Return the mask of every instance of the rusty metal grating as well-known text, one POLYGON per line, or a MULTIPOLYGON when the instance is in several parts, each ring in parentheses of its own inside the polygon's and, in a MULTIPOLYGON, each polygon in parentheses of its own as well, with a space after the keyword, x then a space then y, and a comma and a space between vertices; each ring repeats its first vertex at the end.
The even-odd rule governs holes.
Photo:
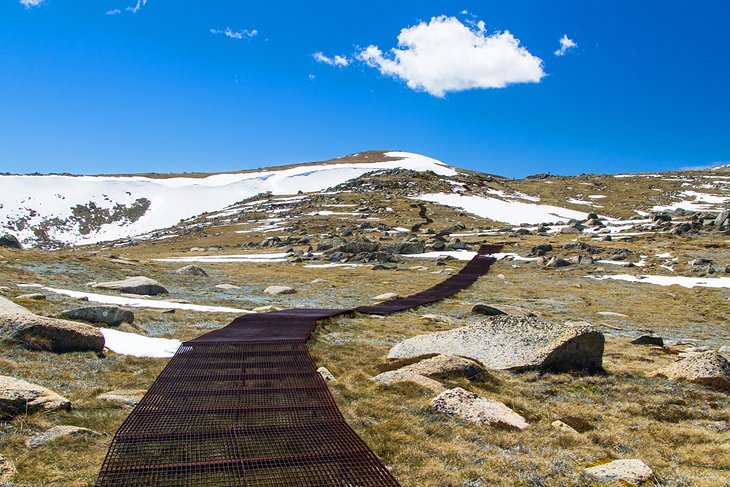
MULTIPOLYGON (((347 425, 309 353, 305 343, 318 320, 354 311, 377 314, 388 314, 429 303, 451 295, 468 286, 488 270, 495 258, 478 254, 461 272, 428 290, 410 297, 354 310, 328 309, 296 309, 238 317, 228 326, 184 343, 115 434, 97 480, 96 486, 287 486, 341 486, 345 487, 398 486, 398 482, 356 433, 347 425)), ((479 254, 495 253, 500 247, 482 246, 479 254)))

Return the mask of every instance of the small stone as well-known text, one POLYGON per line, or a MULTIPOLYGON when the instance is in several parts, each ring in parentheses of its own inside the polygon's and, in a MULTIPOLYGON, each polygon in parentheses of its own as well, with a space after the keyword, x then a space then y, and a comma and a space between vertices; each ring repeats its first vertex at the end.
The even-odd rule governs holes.
POLYGON ((268 286, 263 292, 270 295, 280 295, 293 294, 297 292, 294 288, 286 286, 268 286))
POLYGON ((494 307, 484 304, 480 303, 473 306, 471 310, 472 313, 490 316, 505 315, 506 313, 494 307))
POLYGON ((45 295, 38 293, 32 293, 30 294, 26 294, 20 295, 15 298, 17 300, 22 300, 43 301, 47 301, 48 299, 45 295))
POLYGON ((62 438, 79 437, 98 437, 102 435, 95 431, 85 428, 73 426, 61 425, 63 426, 56 426, 44 432, 38 434, 26 440, 25 444, 29 448, 37 448, 51 442, 62 438))
POLYGON ((431 314, 427 314, 420 317, 420 319, 431 322, 444 323, 452 324, 456 322, 452 318, 445 316, 431 314))
POLYGON ((637 459, 628 459, 624 460, 617 460, 585 469, 584 474, 591 479, 603 482, 625 482, 635 485, 639 485, 650 480, 654 477, 653 471, 642 461, 637 459))
POLYGON ((570 426, 562 421, 556 420, 551 423, 551 425, 553 428, 561 432, 573 435, 579 436, 581 434, 570 426))
POLYGON ((605 311, 601 311, 596 313, 597 314, 606 317, 624 318, 628 318, 629 316, 625 314, 616 312, 605 311))
POLYGON ((558 268, 568 266, 572 264, 567 260, 556 256, 550 259, 545 266, 547 268, 558 268))
POLYGON ((4 457, 5 456, 0 455, 0 484, 4 485, 7 484, 11 484, 13 478, 17 472, 16 468, 13 462, 4 457))
POLYGON ((174 314, 176 313, 176 309, 165 309, 160 311, 160 314, 174 314))
POLYGON ((189 275, 201 277, 208 277, 208 273, 202 268, 196 265, 190 265, 179 268, 175 272, 178 274, 185 275, 189 275))
POLYGON ((643 335, 638 338, 630 342, 635 345, 650 345, 662 347, 664 346, 664 340, 660 337, 647 335, 643 335))
POLYGON ((488 400, 458 387, 443 392, 432 401, 432 405, 436 411, 452 416, 458 417, 466 421, 478 424, 485 424, 506 429, 523 430, 529 426, 524 418, 499 401, 488 400))
POLYGON ((146 390, 113 390, 97 396, 97 399, 107 402, 118 403, 133 407, 139 403, 146 392, 146 390))
POLYGON ((389 292, 391 293, 385 293, 374 297, 373 300, 376 301, 384 301, 401 298, 400 297, 397 293, 389 292))
POLYGON ((337 379, 334 376, 327 368, 323 367, 318 367, 317 372, 321 375, 325 382, 330 383, 337 383, 337 379))

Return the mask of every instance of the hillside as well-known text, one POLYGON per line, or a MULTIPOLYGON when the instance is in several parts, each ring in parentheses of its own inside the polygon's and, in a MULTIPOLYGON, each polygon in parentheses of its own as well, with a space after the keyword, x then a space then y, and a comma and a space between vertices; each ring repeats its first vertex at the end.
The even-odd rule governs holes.
MULTIPOLYGON (((288 308, 354 308, 384 293, 412 294, 437 284, 460 269, 483 242, 504 244, 491 272, 451 299, 385 318, 355 313, 322 322, 308 344, 314 359, 337 379, 329 387, 345 419, 405 486, 562 485, 603 485, 584 471, 617 459, 641 459, 662 485, 726 485, 730 472, 730 409, 725 382, 655 375, 661 370, 711 355, 730 357, 730 231, 726 208, 730 202, 730 167, 667 173, 563 176, 540 174, 517 180, 465 170, 417 154, 371 151, 323 162, 225 174, 79 176, 65 175, 0 175, 0 231, 17 237, 24 248, 14 248, 10 237, 0 249, 0 295, 12 304, 0 302, 0 374, 44 386, 71 400, 72 410, 10 416, 0 423, 0 455, 14 462, 16 485, 89 485, 96 476, 112 435, 129 413, 129 402, 100 399, 101 394, 116 390, 135 397, 148 388, 181 343, 223 326, 241 314, 288 308), (473 308, 479 303, 499 309, 520 325, 538 319, 558 327, 585 321, 605 338, 601 370, 544 370, 538 366, 494 368, 464 349, 449 348, 449 354, 476 360, 484 370, 476 376, 449 373, 384 385, 370 379, 416 362, 417 358, 392 358, 408 339, 494 320, 473 308), (54 350, 54 337, 43 333, 19 340, 5 315, 17 318, 15 303, 44 318, 84 307, 107 305, 133 312, 134 320, 90 325, 104 338, 105 350, 54 350), (478 424, 437 412, 432 402, 440 387, 460 387, 511 408, 530 425, 524 431, 478 424), (85 427, 102 434, 66 438, 31 449, 26 440, 59 424, 85 427), (141 275, 156 280, 169 293, 150 296, 96 285, 141 275), (269 286, 291 286, 292 294, 265 293, 269 286), (650 345, 631 344, 642 335, 654 338, 650 345), (555 429, 557 418, 577 430, 555 429)), ((505 335, 483 336, 479 350, 517 346, 505 335)), ((75 314, 74 325, 90 323, 75 314)))

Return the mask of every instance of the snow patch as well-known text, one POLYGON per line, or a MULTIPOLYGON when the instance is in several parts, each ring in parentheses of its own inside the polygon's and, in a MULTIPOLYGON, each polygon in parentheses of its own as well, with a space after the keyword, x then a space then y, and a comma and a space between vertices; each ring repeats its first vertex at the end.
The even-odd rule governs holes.
POLYGON ((181 345, 181 341, 173 339, 153 338, 133 333, 128 333, 106 328, 99 328, 105 339, 105 347, 116 353, 124 355, 129 355, 137 357, 162 358, 168 358, 173 356, 181 345))

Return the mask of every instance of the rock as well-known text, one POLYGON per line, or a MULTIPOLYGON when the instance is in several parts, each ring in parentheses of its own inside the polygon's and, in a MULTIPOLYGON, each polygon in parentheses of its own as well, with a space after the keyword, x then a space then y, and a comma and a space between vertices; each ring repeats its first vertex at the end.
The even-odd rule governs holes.
POLYGON ((421 315, 420 319, 431 322, 452 324, 455 323, 455 320, 449 317, 440 315, 428 314, 426 315, 421 315))
POLYGON ((548 252, 553 250, 552 244, 540 244, 533 247, 528 255, 532 257, 536 257, 543 256, 548 252))
POLYGON ((393 292, 389 293, 385 293, 371 298, 375 301, 385 301, 394 299, 398 299, 401 297, 396 293, 391 293, 393 292))
POLYGON ((720 211, 720 213, 714 221, 714 225, 718 227, 720 227, 724 225, 729 225, 730 219, 730 209, 725 208, 721 213, 720 211))
POLYGON ((396 370, 398 371, 387 371, 376 376, 370 379, 382 385, 390 385, 398 383, 409 382, 414 383, 437 394, 443 393, 446 389, 444 385, 433 379, 413 372, 396 370))
POLYGON ((594 264, 594 258, 588 255, 578 255, 580 256, 575 256, 568 259, 569 262, 573 264, 594 264))
POLYGON ((294 288, 286 286, 268 286, 264 291, 264 293, 272 295, 278 295, 293 294, 297 292, 294 288))
POLYGON ((189 275, 201 277, 208 277, 208 273, 202 268, 196 265, 190 265, 179 268, 174 272, 182 275, 189 275))
POLYGON ((558 419, 559 421, 569 426, 579 433, 583 433, 594 429, 593 425, 583 418, 574 416, 565 416, 558 419))
POLYGON ((19 249, 23 248, 19 240, 14 236, 10 234, 6 234, 0 237, 0 247, 19 249))
POLYGON ((117 326, 123 323, 133 324, 134 320, 134 314, 132 311, 123 309, 115 306, 90 306, 63 311, 60 316, 66 319, 80 320, 92 323, 98 323, 105 324, 109 326, 117 326))
POLYGON ((123 280, 99 283, 93 284, 92 287, 96 288, 113 290, 126 293, 144 295, 153 295, 166 294, 169 292, 160 283, 152 279, 142 276, 136 276, 134 277, 130 277, 123 280))
POLYGON ((325 382, 330 383, 337 383, 337 379, 334 376, 327 368, 323 367, 318 367, 317 371, 321 376, 324 380, 325 382))
POLYGON ((703 258, 700 258, 689 261, 689 265, 694 266, 706 266, 710 264, 712 264, 712 260, 707 259, 703 258))
POLYGON ((71 410, 71 402, 65 398, 47 388, 19 379, 7 376, 0 376, 0 415, 7 418, 23 414, 30 414, 41 411, 71 410))
POLYGON ((560 257, 554 256, 549 260, 545 266, 547 268, 556 268, 563 267, 571 265, 571 263, 567 260, 560 257))
POLYGON ((600 311, 595 313, 601 316, 617 318, 628 318, 629 316, 625 314, 616 312, 604 311, 600 311))
POLYGON ((98 437, 102 435, 95 431, 85 428, 73 426, 62 425, 60 426, 55 426, 48 430, 33 436, 31 438, 27 439, 25 443, 28 448, 37 448, 53 441, 64 438, 77 437, 98 437))
POLYGON ((0 485, 11 484, 13 478, 17 472, 16 468, 13 462, 4 457, 5 456, 0 455, 0 485))
POLYGON ((648 335, 643 335, 636 339, 631 342, 632 344, 637 345, 650 345, 663 347, 664 345, 663 339, 660 337, 648 335))
POLYGON ((489 400, 458 387, 442 392, 431 402, 435 410, 444 414, 461 418, 466 421, 478 424, 485 424, 501 428, 521 430, 527 428, 528 424, 523 417, 513 411, 501 402, 489 400))
POLYGON ((102 394, 96 397, 98 400, 109 402, 125 404, 125 405, 133 407, 139 403, 146 392, 146 390, 114 390, 102 394))
POLYGON ((721 353, 730 353, 730 346, 721 346, 718 351, 721 353))
POLYGON ((72 321, 44 317, 32 313, 26 309, 0 296, 0 339, 23 343, 29 348, 49 350, 55 352, 88 351, 102 352, 105 342, 104 337, 98 329, 88 325, 72 321))
POLYGON ((241 287, 230 284, 218 284, 220 285, 215 285, 215 288, 226 290, 239 289, 241 287))
POLYGON ((48 299, 45 295, 38 293, 32 293, 30 294, 26 294, 20 295, 15 298, 17 300, 24 300, 43 301, 47 301, 48 299))
POLYGON ((489 369, 502 370, 526 370, 533 369, 565 371, 578 369, 601 370, 604 344, 604 335, 585 322, 559 324, 542 321, 533 316, 513 316, 503 315, 492 317, 479 323, 447 331, 417 336, 400 342, 389 351, 388 358, 410 358, 430 354, 447 354, 471 358, 479 362, 489 369))
POLYGON ((388 385, 400 382, 413 382, 436 393, 442 393, 446 388, 440 383, 432 379, 435 378, 446 379, 452 377, 464 377, 472 379, 484 372, 483 368, 474 361, 460 357, 444 355, 439 355, 398 369, 384 372, 376 376, 371 380, 384 385, 388 385))
POLYGON ((711 351, 700 353, 692 354, 667 367, 656 372, 655 375, 662 376, 676 380, 685 380, 705 385, 722 390, 730 391, 730 362, 721 355, 711 351))
POLYGON ((580 433, 573 428, 567 424, 560 420, 556 420, 551 423, 551 427, 563 433, 569 434, 571 435, 580 436, 580 433))
POLYGON ((472 313, 490 316, 506 315, 506 313, 494 307, 484 304, 480 303, 473 306, 471 310, 472 313))
POLYGON ((585 469, 583 473, 590 479, 602 482, 624 482, 635 485, 639 485, 650 480, 654 477, 653 471, 643 462, 637 459, 628 459, 624 460, 617 460, 585 469))
POLYGON ((560 233, 565 234, 581 234, 584 228, 582 225, 576 224, 564 227, 560 229, 560 233))

